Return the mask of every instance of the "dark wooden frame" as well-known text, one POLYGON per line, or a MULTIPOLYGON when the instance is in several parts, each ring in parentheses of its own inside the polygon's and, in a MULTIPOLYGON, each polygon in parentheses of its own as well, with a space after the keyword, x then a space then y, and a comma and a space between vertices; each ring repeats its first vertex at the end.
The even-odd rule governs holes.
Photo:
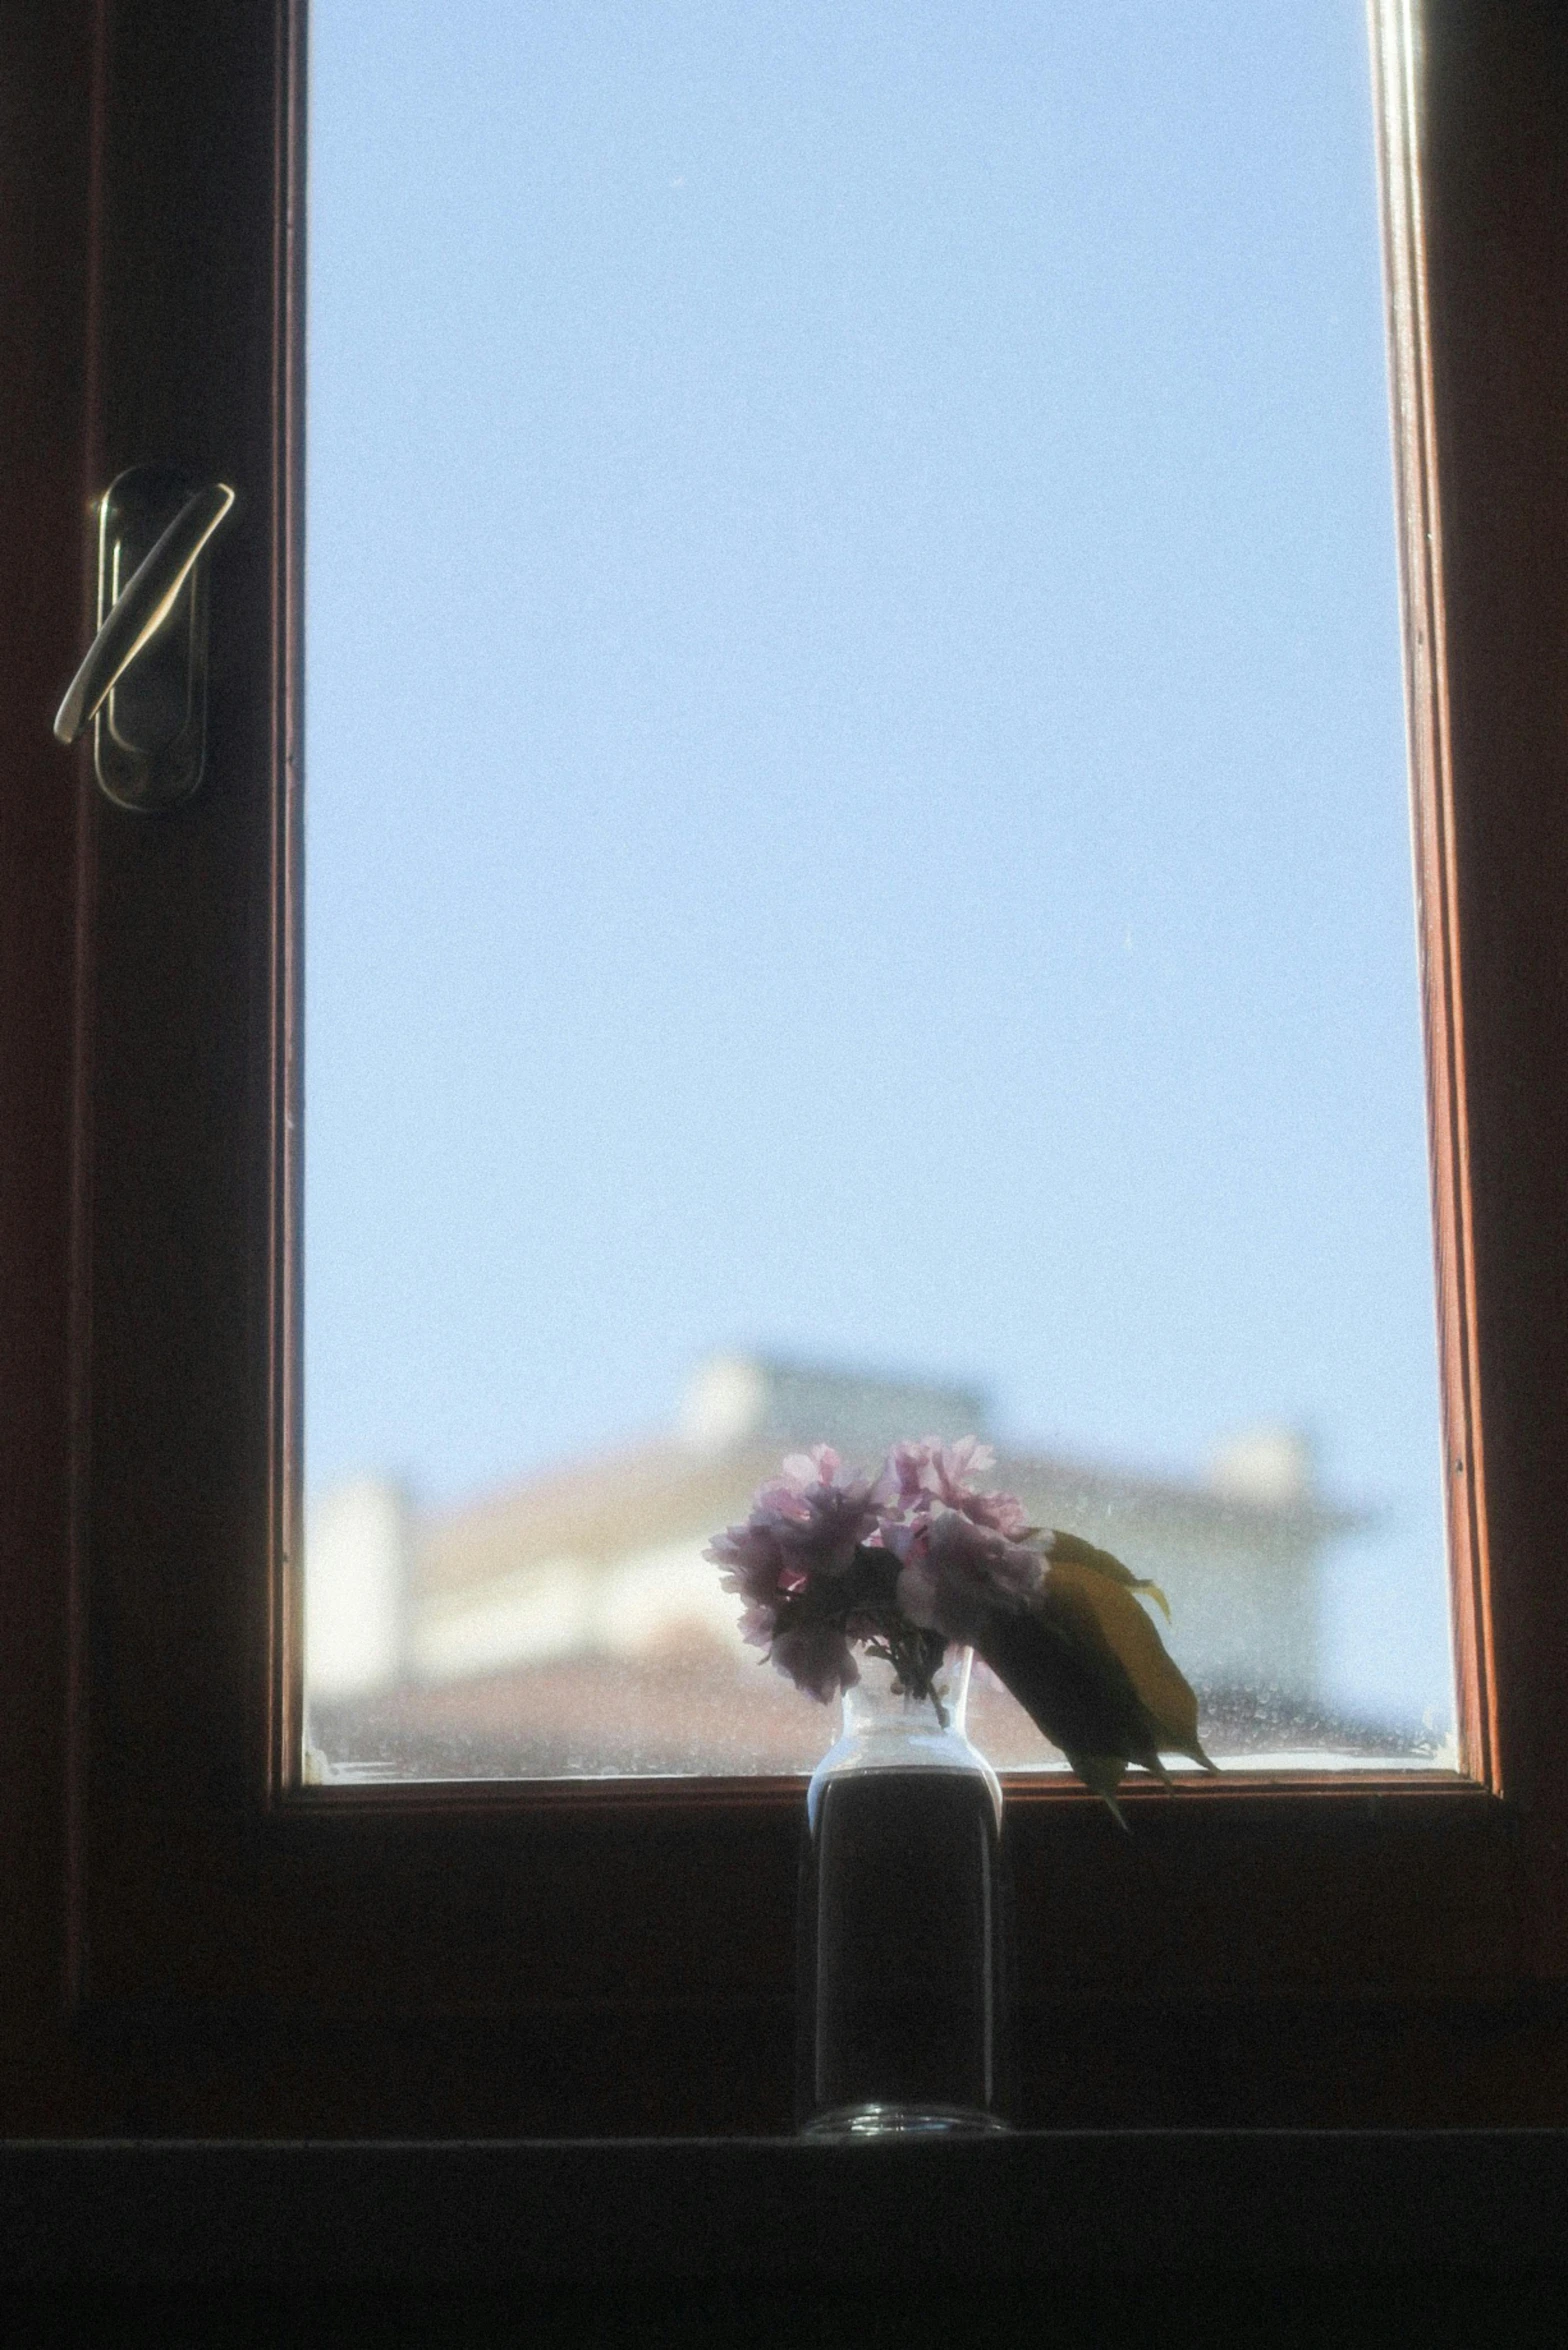
MULTIPOLYGON (((296 1784, 298 1693, 284 1674, 297 1610, 297 1169, 292 1018, 297 963, 301 0, 10 0, 2 18, 16 119, 0 234, 15 300, 5 304, 6 544, 13 551, 3 790, 5 1396, 19 1451, 6 1490, 0 1594, 0 1864, 13 1891, 0 1926, 0 2130, 405 2134, 733 2131, 787 2127, 795 1786, 311 1790, 296 1784), (154 455, 241 482, 248 514, 213 570, 210 777, 188 808, 158 820, 111 810, 48 738, 48 714, 83 641, 85 503, 121 466, 154 455)), ((1024 1966, 1023 2114, 1058 2124, 1432 2123, 1562 2119, 1568 2076, 1568 1739, 1556 1688, 1568 1650, 1568 1447, 1554 1437, 1568 1370, 1568 760, 1568 32, 1547 0, 1373 0, 1398 397, 1396 427, 1465 1773, 1136 1794, 1128 1843, 1076 1789, 1022 1784, 1011 1802, 1024 1966)))

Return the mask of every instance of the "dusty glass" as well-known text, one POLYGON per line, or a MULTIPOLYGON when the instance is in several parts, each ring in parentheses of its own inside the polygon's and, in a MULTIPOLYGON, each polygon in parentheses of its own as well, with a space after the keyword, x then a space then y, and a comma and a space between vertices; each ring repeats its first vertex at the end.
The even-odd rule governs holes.
MULTIPOLYGON (((1441 1763, 1452 1756, 1453 1689, 1441 1520, 1431 1262, 1371 115, 1360 9, 640 4, 600 11, 316 0, 312 12, 308 464, 307 1769, 316 1778, 811 1771, 834 1724, 747 1649, 703 1547, 787 1452, 822 1439, 870 1466, 896 1437, 984 1435, 1034 1520, 1085 1534, 1163 1585, 1210 1749, 1227 1767, 1441 1763)), ((969 1726, 997 1767, 1055 1767, 1045 1741, 978 1671, 969 1726)))

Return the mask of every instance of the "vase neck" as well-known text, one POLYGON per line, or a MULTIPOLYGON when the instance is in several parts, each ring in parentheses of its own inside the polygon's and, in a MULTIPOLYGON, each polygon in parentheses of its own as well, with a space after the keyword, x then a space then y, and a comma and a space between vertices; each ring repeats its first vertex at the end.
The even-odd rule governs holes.
POLYGON ((893 1669, 885 1660, 860 1654, 860 1681, 842 1693, 842 1732, 845 1736, 894 1735, 903 1730, 923 1738, 943 1726, 961 1740, 966 1734, 966 1713, 973 1652, 968 1647, 950 1648, 935 1679, 935 1689, 946 1723, 939 1722, 937 1710, 929 1697, 913 1698, 895 1686, 893 1669))
POLYGON ((941 1722, 929 1697, 917 1700, 893 1688, 892 1669, 882 1660, 861 1656, 862 1680, 843 1694, 841 1734, 820 1761, 808 1787, 808 1824, 815 1830, 824 1788, 833 1780, 863 1772, 920 1770, 977 1773, 985 1780, 999 1826, 1002 1812, 1002 1789, 994 1771, 969 1741, 965 1719, 973 1652, 966 1648, 950 1649, 935 1682, 946 1720, 941 1722))

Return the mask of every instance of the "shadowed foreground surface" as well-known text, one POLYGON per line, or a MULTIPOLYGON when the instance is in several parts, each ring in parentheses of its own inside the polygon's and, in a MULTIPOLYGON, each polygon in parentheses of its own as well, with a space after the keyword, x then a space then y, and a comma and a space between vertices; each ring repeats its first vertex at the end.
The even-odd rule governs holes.
POLYGON ((272 2346, 276 2344, 467 2345, 648 2345, 650 2350, 854 2350, 939 2350, 939 2346, 1049 2344, 1088 2350, 1118 2342, 1157 2342, 1166 2350, 1265 2342, 1275 2350, 1388 2350, 1408 2342, 1429 2350, 1479 2343, 1504 2346, 1560 2343, 1568 2327, 1568 2281, 1561 2272, 1540 2271, 1509 2279, 1417 2270, 1396 2278, 1281 2271, 1263 2275, 1211 2271, 1092 2281, 1071 2278, 1029 2287, 975 2283, 911 2289, 721 2285, 591 2288, 521 2286, 313 2291, 239 2289, 27 2292, 2 2304, 18 2339, 272 2346))
POLYGON ((1032 2130, 978 2139, 822 2143, 793 2137, 399 2141, 12 2141, 0 2145, 0 2280, 18 2288, 133 2290, 245 2286, 257 2291, 480 2290, 508 2278, 522 2292, 593 2294, 875 2292, 894 2299, 984 2284, 1052 2295, 1074 2279, 1086 2289, 1174 2275, 1351 2273, 1397 2281, 1425 2271, 1511 2278, 1568 2271, 1568 2133, 1554 2129, 1314 2130, 1032 2130))

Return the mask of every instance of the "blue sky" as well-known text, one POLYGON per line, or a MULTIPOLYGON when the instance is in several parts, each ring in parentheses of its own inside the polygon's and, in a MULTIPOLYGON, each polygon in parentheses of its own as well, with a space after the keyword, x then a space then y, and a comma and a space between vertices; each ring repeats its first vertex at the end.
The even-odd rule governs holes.
POLYGON ((1002 1432, 1133 1465, 1197 1473, 1217 1440, 1260 1418, 1309 1428, 1330 1490, 1382 1513, 1336 1564, 1330 1650, 1348 1699, 1448 1706, 1427 1198, 1373 157, 1363 15, 1355 0, 1020 5, 694 0, 525 6, 313 0, 308 564, 307 1420, 311 1485, 376 1466, 444 1499, 668 1420, 687 1370, 714 1347, 746 1346, 985 1385, 1002 1432))

